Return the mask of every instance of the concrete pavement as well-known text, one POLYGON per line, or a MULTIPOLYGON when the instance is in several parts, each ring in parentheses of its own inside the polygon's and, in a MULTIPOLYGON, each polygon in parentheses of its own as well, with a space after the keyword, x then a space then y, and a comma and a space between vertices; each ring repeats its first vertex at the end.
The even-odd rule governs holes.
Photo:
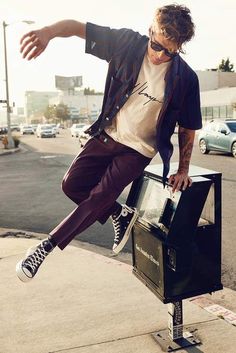
MULTIPOLYGON (((80 242, 74 241, 63 252, 58 249, 48 256, 35 278, 29 283, 20 282, 15 274, 15 264, 22 258, 27 248, 38 243, 38 239, 46 237, 42 234, 27 234, 19 231, 11 232, 6 229, 0 229, 0 290, 1 308, 0 331, 0 353, 135 353, 158 353, 162 351, 150 334, 156 331, 167 329, 167 306, 162 303, 132 274, 132 267, 128 258, 123 258, 121 253, 119 261, 107 250, 90 247, 88 251, 80 242)), ((236 349, 236 293, 226 288, 210 296, 206 295, 184 301, 184 316, 185 330, 192 331, 201 340, 202 344, 178 352, 211 353, 221 352, 234 353, 236 349)))
POLYGON ((14 153, 19 152, 21 148, 20 147, 11 149, 5 149, 3 145, 1 139, 0 141, 0 156, 5 155, 6 155, 14 153))

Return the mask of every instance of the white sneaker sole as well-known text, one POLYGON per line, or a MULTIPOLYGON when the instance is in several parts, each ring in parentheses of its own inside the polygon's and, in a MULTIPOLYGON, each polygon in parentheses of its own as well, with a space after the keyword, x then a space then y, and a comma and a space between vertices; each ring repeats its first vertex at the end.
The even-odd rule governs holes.
POLYGON ((23 260, 22 260, 18 262, 16 266, 16 273, 18 278, 23 282, 28 282, 33 279, 32 278, 32 277, 27 276, 23 270, 22 267, 23 260))
POLYGON ((113 251, 116 255, 117 254, 123 249, 127 242, 129 238, 131 231, 132 228, 135 222, 138 217, 138 213, 136 209, 132 218, 124 235, 124 236, 119 245, 117 245, 114 249, 114 245, 113 247, 113 251))

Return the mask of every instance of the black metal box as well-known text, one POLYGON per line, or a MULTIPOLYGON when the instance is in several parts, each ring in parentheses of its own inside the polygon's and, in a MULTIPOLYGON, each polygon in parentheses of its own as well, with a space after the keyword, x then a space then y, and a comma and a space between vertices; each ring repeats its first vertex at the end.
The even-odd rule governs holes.
MULTIPOLYGON (((138 208, 139 216, 132 230, 133 264, 133 273, 147 286, 152 290, 157 297, 165 303, 177 301, 194 296, 222 289, 221 278, 221 173, 216 172, 191 165, 189 174, 193 181, 192 186, 183 191, 173 193, 170 187, 163 188, 162 179, 162 165, 150 165, 145 170, 142 176, 132 184, 127 203, 131 206, 138 208)), ((178 167, 174 162, 171 166, 171 174, 178 167)))

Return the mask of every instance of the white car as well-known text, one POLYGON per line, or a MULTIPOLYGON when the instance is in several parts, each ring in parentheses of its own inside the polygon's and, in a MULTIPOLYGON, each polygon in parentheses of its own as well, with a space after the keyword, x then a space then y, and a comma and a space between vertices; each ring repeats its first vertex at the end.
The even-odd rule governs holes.
POLYGON ((34 134, 34 130, 32 125, 21 125, 20 128, 20 133, 21 135, 28 134, 34 134))
POLYGON ((48 124, 41 124, 43 125, 38 125, 36 132, 36 136, 41 138, 46 137, 54 137, 55 139, 56 135, 56 131, 54 127, 52 125, 48 124))
POLYGON ((59 135, 59 129, 58 124, 51 124, 51 125, 54 129, 57 135, 58 133, 59 135))
POLYGON ((35 133, 36 131, 38 124, 32 124, 32 127, 34 131, 35 133))
POLYGON ((86 130, 89 129, 90 125, 85 125, 82 129, 82 130, 79 135, 79 143, 82 148, 85 144, 91 137, 90 135, 85 133, 86 130))
POLYGON ((82 129, 88 124, 81 123, 77 123, 79 124, 73 124, 70 130, 71 130, 71 136, 74 137, 79 137, 79 136, 82 131, 82 129))

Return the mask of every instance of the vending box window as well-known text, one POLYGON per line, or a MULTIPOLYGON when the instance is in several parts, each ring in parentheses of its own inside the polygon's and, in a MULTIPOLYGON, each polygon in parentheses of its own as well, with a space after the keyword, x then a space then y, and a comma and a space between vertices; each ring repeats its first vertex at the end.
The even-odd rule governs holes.
MULTIPOLYGON (((183 191, 173 193, 170 186, 163 187, 162 165, 150 165, 145 170, 142 176, 132 184, 127 203, 131 206, 136 207, 140 213, 132 231, 133 263, 133 273, 164 303, 171 303, 201 294, 214 292, 223 288, 221 281, 221 173, 191 165, 189 175, 192 179, 192 186, 183 191)), ((176 171, 177 163, 172 163, 170 174, 176 171)))

